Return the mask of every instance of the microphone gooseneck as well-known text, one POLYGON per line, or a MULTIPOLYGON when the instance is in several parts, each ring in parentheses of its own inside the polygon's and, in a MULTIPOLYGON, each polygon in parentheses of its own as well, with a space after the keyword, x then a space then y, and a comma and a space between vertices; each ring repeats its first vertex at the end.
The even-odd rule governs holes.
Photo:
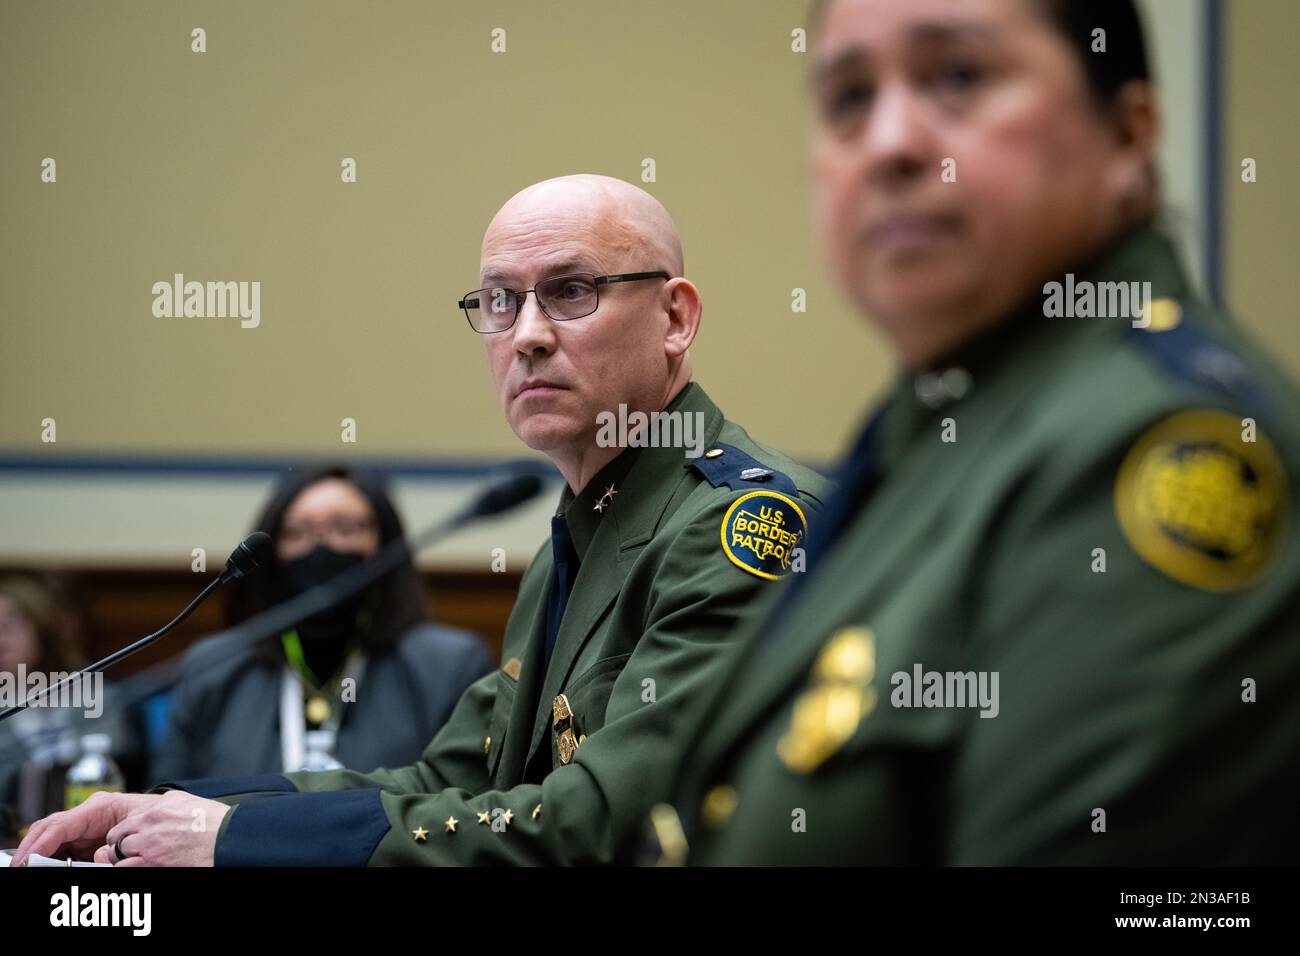
POLYGON ((157 631, 70 675, 60 682, 46 687, 0 713, 0 722, 28 707, 35 701, 81 679, 83 675, 99 672, 159 640, 188 618, 199 605, 217 588, 228 581, 245 576, 256 568, 265 564, 271 553, 271 540, 264 532, 254 532, 242 541, 232 553, 222 574, 208 583, 192 601, 173 619, 157 631))
MULTIPOLYGON (((242 633, 249 643, 293 626, 352 596, 411 557, 413 553, 473 521, 510 510, 539 494, 545 485, 537 474, 524 472, 489 485, 471 504, 416 536, 409 545, 405 539, 395 540, 367 561, 286 602, 268 609, 226 633, 242 633)), ((269 566, 274 556, 274 545, 270 536, 258 530, 246 537, 232 552, 222 573, 210 582, 177 616, 157 631, 39 691, 0 713, 0 721, 8 718, 40 699, 78 680, 84 675, 102 671, 161 639, 186 620, 213 591, 229 581, 241 579, 261 567, 269 566)))

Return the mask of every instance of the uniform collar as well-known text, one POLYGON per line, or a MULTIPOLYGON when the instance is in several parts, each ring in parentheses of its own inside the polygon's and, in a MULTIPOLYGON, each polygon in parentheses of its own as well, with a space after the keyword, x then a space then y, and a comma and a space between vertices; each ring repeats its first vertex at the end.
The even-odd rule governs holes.
POLYGON ((1053 281, 1064 282, 1067 274, 1072 274, 1075 282, 1151 282, 1151 299, 1182 298, 1188 294, 1188 283, 1177 253, 1169 239, 1152 226, 1141 226, 1124 234, 1091 257, 1042 280, 1005 320, 968 340, 923 370, 901 372, 889 397, 890 422, 883 438, 883 451, 896 450, 937 413, 951 411, 984 382, 1018 362, 1031 361, 1041 348, 1103 336, 1124 335, 1132 324, 1124 318, 1051 318, 1044 315, 1044 283, 1053 281))
MULTIPOLYGON (((584 560, 592 541, 602 524, 616 522, 620 542, 629 544, 642 535, 648 538, 669 497, 688 462, 683 448, 626 448, 605 466, 576 495, 565 485, 556 513, 565 517, 579 561, 584 560)), ((724 415, 696 382, 689 382, 664 409, 665 413, 704 414, 703 441, 707 447, 716 441, 724 421, 724 415)))
MULTIPOLYGON (((562 494, 559 511, 565 515, 580 565, 549 663, 541 674, 541 687, 528 746, 529 759, 538 751, 550 726, 551 708, 577 658, 602 615, 619 597, 628 566, 619 559, 628 551, 649 542, 686 479, 689 462, 681 448, 627 448, 575 495, 566 488, 562 494), (593 506, 612 484, 618 493, 601 512, 593 506)), ((663 411, 703 414, 705 447, 715 442, 725 423, 722 413, 697 384, 689 383, 663 411)))

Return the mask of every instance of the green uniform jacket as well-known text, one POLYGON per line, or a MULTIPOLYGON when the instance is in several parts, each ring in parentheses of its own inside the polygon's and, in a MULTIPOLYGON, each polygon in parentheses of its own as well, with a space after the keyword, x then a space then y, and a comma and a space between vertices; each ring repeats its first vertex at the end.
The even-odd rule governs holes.
POLYGON ((1104 864, 1298 862, 1300 791, 1300 538, 1295 531, 1300 445, 1296 395, 1220 317, 1192 297, 1167 240, 1140 229, 1073 275, 1075 317, 1048 317, 1050 288, 998 329, 927 372, 905 379, 860 441, 809 542, 809 568, 724 670, 723 683, 676 784, 673 806, 656 812, 668 857, 706 864, 1104 864), (1125 317, 1084 317, 1083 280, 1152 283, 1145 329, 1125 317))
POLYGON ((544 658, 547 600, 555 562, 548 542, 526 572, 505 633, 502 668, 471 685, 418 763, 397 769, 295 773, 229 780, 184 781, 165 785, 237 805, 224 818, 215 849, 216 865, 339 865, 566 864, 607 862, 641 825, 650 807, 665 798, 693 711, 710 695, 719 659, 737 626, 757 614, 768 594, 789 585, 777 580, 802 567, 788 530, 812 515, 827 487, 820 476, 750 439, 692 382, 665 411, 700 417, 708 455, 690 459, 679 446, 625 450, 575 497, 566 489, 561 504, 581 563, 548 666, 544 658))

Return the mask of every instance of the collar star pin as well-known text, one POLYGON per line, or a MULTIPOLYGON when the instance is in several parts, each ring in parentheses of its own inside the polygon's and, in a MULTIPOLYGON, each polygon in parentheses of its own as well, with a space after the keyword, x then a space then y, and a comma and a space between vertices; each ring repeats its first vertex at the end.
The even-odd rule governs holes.
POLYGON ((595 504, 593 510, 603 513, 604 509, 612 505, 613 498, 619 493, 613 485, 607 487, 606 491, 595 504))
POLYGON ((424 827, 420 827, 412 831, 412 832, 416 842, 426 842, 428 832, 424 827))
POLYGON ((459 821, 454 816, 450 816, 444 825, 445 832, 451 833, 455 833, 459 821))
POLYGON ((514 813, 508 809, 500 816, 504 822, 505 826, 509 826, 513 819, 514 813))
POLYGON ((540 814, 543 806, 539 803, 531 812, 531 818, 535 820, 540 814))
POLYGON ((477 812, 477 822, 481 824, 490 825, 491 821, 490 811, 477 812))

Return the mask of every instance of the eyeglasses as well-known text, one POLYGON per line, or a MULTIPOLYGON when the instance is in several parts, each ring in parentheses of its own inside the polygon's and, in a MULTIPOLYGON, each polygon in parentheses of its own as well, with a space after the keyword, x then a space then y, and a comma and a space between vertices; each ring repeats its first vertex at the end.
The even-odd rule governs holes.
POLYGON ((292 548, 314 540, 326 542, 345 549, 365 538, 375 527, 375 522, 368 518, 339 517, 322 525, 305 522, 284 525, 280 532, 280 540, 287 546, 292 548))
POLYGON ((512 327, 528 293, 533 292, 544 314, 555 321, 567 321, 591 315, 599 306, 599 290, 602 285, 658 278, 671 279, 669 273, 661 271, 599 276, 586 273, 575 273, 550 277, 537 283, 534 289, 518 291, 507 288, 484 288, 467 293, 457 304, 465 313, 471 327, 480 334, 491 334, 505 331, 512 327))

